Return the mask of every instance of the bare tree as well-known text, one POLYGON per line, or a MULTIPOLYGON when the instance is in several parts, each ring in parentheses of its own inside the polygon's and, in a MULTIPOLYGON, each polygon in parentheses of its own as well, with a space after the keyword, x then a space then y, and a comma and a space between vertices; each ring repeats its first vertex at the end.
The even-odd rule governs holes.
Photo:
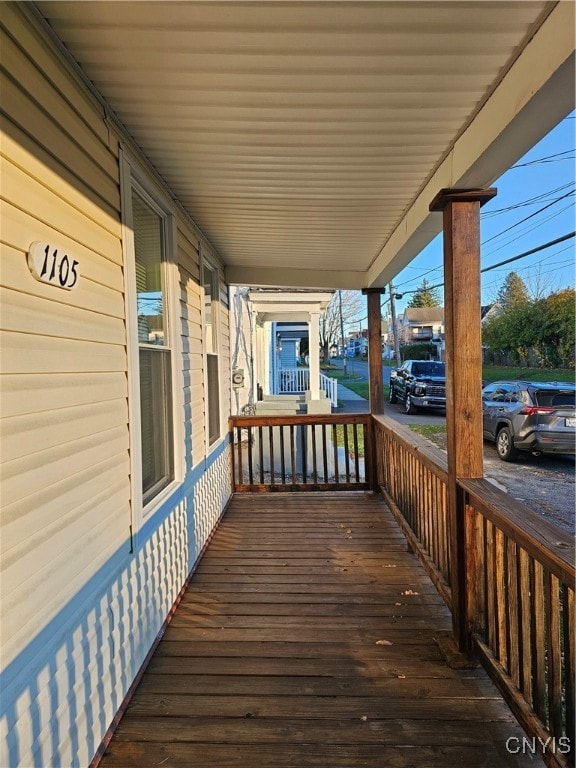
POLYGON ((328 362, 330 355, 330 348, 334 346, 338 347, 345 342, 341 337, 341 325, 347 325, 358 317, 365 309, 362 294, 358 291, 343 290, 335 292, 325 312, 320 318, 320 339, 323 361, 328 362))

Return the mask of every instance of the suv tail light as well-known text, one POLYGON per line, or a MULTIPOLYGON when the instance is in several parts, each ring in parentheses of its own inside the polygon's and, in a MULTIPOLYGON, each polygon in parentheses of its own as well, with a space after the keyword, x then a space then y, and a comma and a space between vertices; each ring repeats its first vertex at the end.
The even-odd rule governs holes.
POLYGON ((549 414, 554 412, 557 410, 553 407, 535 406, 527 406, 519 413, 526 415, 549 414))

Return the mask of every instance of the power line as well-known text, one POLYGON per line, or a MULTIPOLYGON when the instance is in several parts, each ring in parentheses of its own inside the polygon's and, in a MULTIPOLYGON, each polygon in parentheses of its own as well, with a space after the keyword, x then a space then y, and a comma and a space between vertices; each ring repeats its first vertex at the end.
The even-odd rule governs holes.
POLYGON ((562 152, 540 158, 535 160, 517 164, 510 167, 510 170, 518 168, 525 167, 538 164, 552 162, 558 162, 559 160, 572 159, 574 158, 566 158, 562 156, 576 151, 575 149, 570 149, 562 152))
MULTIPOLYGON (((480 270, 481 273, 484 273, 534 254, 572 238, 576 237, 576 231, 574 231, 548 242, 510 258, 480 270)), ((444 287, 444 282, 427 287, 429 290, 444 287)), ((418 289, 404 292, 403 295, 417 293, 418 289)))

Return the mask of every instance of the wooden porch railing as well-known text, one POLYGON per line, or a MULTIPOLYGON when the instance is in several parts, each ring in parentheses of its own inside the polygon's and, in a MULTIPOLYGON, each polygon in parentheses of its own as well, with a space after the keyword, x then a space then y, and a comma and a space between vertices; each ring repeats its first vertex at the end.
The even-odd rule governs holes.
POLYGON ((552 738, 554 746, 544 758, 550 766, 574 765, 574 694, 576 624, 575 620, 574 563, 570 555, 573 542, 555 526, 483 479, 459 481, 459 486, 465 494, 467 624, 474 647, 482 662, 525 729, 545 743, 552 738))
POLYGON ((373 475, 370 448, 372 444, 370 437, 371 418, 368 414, 327 415, 262 416, 237 416, 230 419, 234 492, 300 491, 333 490, 364 490, 372 487, 373 475))
POLYGON ((422 439, 384 417, 375 417, 374 430, 377 480, 388 505, 439 591, 453 612, 458 608, 453 604, 450 584, 451 574, 457 573, 465 596, 466 615, 465 620, 471 650, 475 651, 525 730, 535 741, 547 764, 556 768, 574 765, 574 678, 576 670, 575 655, 575 592, 574 543, 571 537, 483 479, 457 481, 465 512, 465 562, 452 563, 447 504, 447 467, 445 455, 422 439))

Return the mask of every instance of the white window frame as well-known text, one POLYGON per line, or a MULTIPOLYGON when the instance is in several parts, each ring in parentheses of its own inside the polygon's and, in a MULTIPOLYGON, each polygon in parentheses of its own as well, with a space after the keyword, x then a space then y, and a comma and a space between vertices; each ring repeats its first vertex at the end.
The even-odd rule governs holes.
POLYGON ((213 450, 222 438, 223 409, 222 404, 222 348, 221 341, 220 274, 218 265, 201 249, 200 268, 200 284, 202 299, 201 313, 202 321, 202 337, 203 349, 205 401, 206 405, 205 412, 205 442, 207 455, 213 450), (209 424, 210 414, 210 396, 208 378, 208 354, 216 355, 218 363, 218 434, 211 441, 209 424), (204 288, 204 267, 212 271, 215 279, 215 286, 216 300, 212 307, 212 324, 213 336, 216 352, 209 352, 207 348, 206 329, 206 318, 204 288))
POLYGON ((176 214, 170 200, 154 182, 130 153, 120 148, 121 207, 127 342, 128 411, 129 415, 132 514, 132 531, 137 532, 143 522, 157 510, 182 482, 184 474, 183 425, 183 382, 181 337, 178 328, 179 290, 178 267, 176 256, 177 231, 176 214), (140 400, 140 365, 139 361, 140 343, 138 337, 137 298, 134 237, 132 226, 132 194, 133 190, 162 218, 164 241, 164 291, 166 298, 165 316, 167 347, 170 351, 170 367, 172 402, 172 467, 173 479, 145 504, 142 487, 142 454, 140 400))

